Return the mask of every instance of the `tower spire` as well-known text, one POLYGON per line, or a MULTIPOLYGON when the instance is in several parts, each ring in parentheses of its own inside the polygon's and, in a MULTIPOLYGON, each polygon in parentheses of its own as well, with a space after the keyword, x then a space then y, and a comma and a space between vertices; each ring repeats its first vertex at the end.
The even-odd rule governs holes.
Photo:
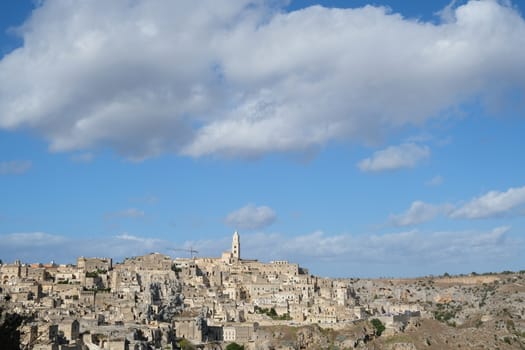
POLYGON ((231 249, 232 258, 236 260, 240 260, 240 237, 237 231, 235 231, 233 235, 232 244, 232 251, 231 249))

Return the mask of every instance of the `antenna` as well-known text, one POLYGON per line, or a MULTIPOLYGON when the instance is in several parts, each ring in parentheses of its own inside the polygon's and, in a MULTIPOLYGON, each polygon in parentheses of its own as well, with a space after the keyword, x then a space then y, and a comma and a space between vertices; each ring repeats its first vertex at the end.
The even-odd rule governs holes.
POLYGON ((194 259, 195 259, 195 254, 199 253, 198 252, 197 250, 193 249, 194 248, 190 246, 190 248, 173 248, 169 250, 174 251, 184 251, 190 253, 191 258, 194 259))

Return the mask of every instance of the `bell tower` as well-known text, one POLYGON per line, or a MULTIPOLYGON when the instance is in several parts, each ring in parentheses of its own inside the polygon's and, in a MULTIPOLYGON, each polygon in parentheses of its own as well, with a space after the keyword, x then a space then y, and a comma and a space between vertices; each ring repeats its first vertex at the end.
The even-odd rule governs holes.
POLYGON ((236 260, 240 260, 240 239, 239 235, 237 231, 235 231, 233 236, 232 243, 232 248, 231 250, 232 258, 236 260))

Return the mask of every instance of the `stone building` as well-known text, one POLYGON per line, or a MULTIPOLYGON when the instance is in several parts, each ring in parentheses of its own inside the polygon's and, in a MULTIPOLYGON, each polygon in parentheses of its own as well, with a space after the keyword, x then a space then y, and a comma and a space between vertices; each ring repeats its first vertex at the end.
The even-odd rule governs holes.
POLYGON ((223 341, 228 342, 247 343, 254 340, 255 336, 255 333, 257 329, 257 323, 252 323, 250 324, 228 324, 223 326, 223 341))
POLYGON ((3 285, 12 284, 16 283, 18 279, 27 277, 27 265, 22 265, 20 261, 16 260, 14 264, 4 264, 0 265, 0 280, 3 285))
POLYGON ((201 343, 207 340, 207 324, 206 320, 201 317, 179 317, 174 320, 175 334, 176 332, 177 337, 186 339, 194 343, 201 343))
POLYGON ((65 319, 58 324, 58 328, 59 332, 61 332, 65 340, 69 342, 75 342, 80 339, 80 325, 77 319, 65 319))
POLYGON ((88 273, 88 272, 109 271, 112 269, 112 258, 91 258, 79 257, 77 260, 77 267, 80 271, 88 273))

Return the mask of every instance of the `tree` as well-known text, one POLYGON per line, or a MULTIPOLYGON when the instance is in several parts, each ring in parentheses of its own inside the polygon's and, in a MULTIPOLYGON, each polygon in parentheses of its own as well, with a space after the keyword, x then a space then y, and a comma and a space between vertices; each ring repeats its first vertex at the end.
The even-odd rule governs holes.
POLYGON ((376 330, 376 335, 379 336, 380 336, 385 329, 385 327, 381 321, 379 319, 375 318, 371 320, 371 323, 376 330))
POLYGON ((2 345, 2 349, 9 350, 19 350, 20 346, 20 334, 19 327, 25 322, 31 321, 28 317, 19 314, 13 313, 9 313, 5 312, 0 307, 0 344, 2 345))
POLYGON ((244 350, 244 346, 242 344, 242 346, 234 342, 229 344, 228 344, 225 350, 244 350))
POLYGON ((196 350, 196 347, 190 342, 186 339, 182 339, 181 341, 180 339, 179 345, 182 350, 196 350))

